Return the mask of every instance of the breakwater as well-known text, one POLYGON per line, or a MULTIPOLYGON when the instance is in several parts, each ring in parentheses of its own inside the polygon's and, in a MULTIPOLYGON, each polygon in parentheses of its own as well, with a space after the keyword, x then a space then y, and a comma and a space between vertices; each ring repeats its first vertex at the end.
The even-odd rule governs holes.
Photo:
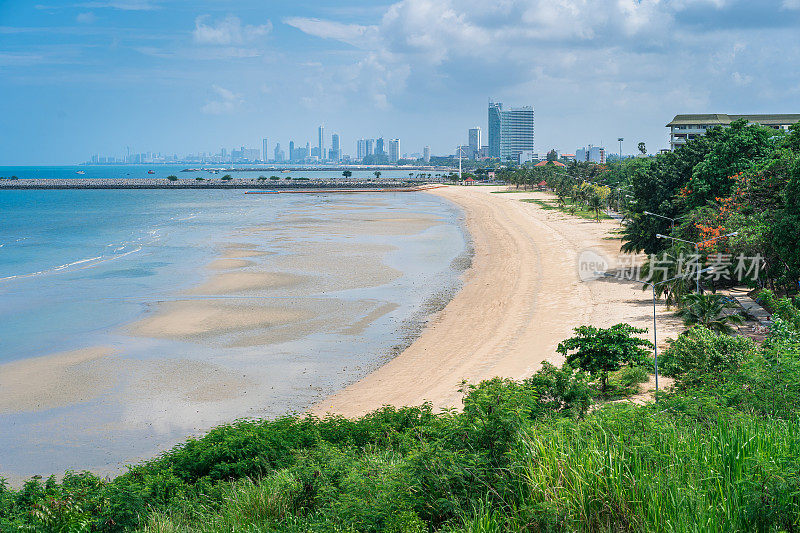
POLYGON ((261 189, 265 190, 332 189, 359 189, 363 190, 408 188, 429 184, 444 183, 444 179, 433 178, 429 179, 412 178, 402 179, 391 178, 381 179, 357 179, 339 178, 331 179, 291 178, 274 179, 254 178, 233 178, 225 179, 213 178, 193 179, 144 178, 81 178, 59 179, 0 179, 0 190, 63 189, 261 189))

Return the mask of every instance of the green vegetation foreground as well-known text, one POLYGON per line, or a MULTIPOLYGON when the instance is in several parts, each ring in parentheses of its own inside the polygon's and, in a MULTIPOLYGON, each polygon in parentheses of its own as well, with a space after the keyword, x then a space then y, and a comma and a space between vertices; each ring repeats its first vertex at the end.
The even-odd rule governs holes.
MULTIPOLYGON (((359 419, 287 417, 272 421, 242 421, 214 429, 108 482, 88 473, 68 473, 62 482, 31 480, 21 490, 0 489, 0 528, 4 531, 474 531, 798 531, 800 522, 800 334, 780 318, 763 345, 696 326, 675 340, 663 356, 663 368, 676 379, 674 389, 655 404, 601 403, 593 410, 591 404, 624 392, 631 370, 641 369, 641 356, 617 358, 619 365, 594 369, 577 355, 570 360, 588 370, 548 366, 524 382, 496 379, 464 388, 464 412, 433 413, 430 406, 382 409, 359 419)), ((611 330, 576 329, 581 340, 594 333, 601 343, 611 330)))

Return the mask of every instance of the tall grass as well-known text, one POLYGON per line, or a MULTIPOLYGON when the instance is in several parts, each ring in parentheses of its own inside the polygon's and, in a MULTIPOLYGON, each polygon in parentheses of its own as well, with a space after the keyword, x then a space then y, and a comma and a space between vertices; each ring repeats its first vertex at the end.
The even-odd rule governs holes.
POLYGON ((543 529, 586 531, 662 531, 666 532, 795 531, 800 527, 800 481, 798 477, 800 450, 800 424, 781 420, 721 419, 711 428, 686 424, 650 409, 634 408, 613 408, 601 412, 583 423, 538 424, 528 429, 516 454, 515 472, 523 482, 520 497, 529 516, 516 516, 540 521, 543 529))

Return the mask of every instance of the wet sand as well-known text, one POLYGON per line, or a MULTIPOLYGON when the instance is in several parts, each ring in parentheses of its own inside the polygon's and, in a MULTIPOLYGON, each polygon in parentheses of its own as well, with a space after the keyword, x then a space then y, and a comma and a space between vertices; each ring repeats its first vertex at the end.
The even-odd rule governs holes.
MULTIPOLYGON (((316 414, 335 413, 350 417, 359 416, 385 405, 418 405, 428 400, 437 408, 461 407, 461 397, 458 391, 462 379, 474 383, 497 376, 520 379, 532 375, 545 360, 559 365, 563 358, 554 351, 558 343, 571 336, 573 328, 583 324, 607 327, 623 321, 640 327, 651 327, 652 314, 648 294, 637 284, 600 280, 585 282, 578 276, 578 258, 586 249, 602 255, 614 266, 621 242, 609 234, 620 225, 611 221, 595 222, 544 209, 535 204, 520 202, 524 198, 550 198, 546 193, 490 194, 506 188, 453 186, 429 192, 453 201, 464 209, 475 252, 472 265, 465 275, 463 288, 443 310, 432 317, 421 336, 399 355, 366 377, 314 406, 311 411, 316 414)), ((681 331, 681 324, 662 305, 659 309, 659 338, 674 337, 681 331)))
POLYGON ((41 411, 65 405, 88 401, 110 390, 115 382, 111 358, 118 350, 111 347, 93 347, 7 363, 0 366, 0 414, 41 411))

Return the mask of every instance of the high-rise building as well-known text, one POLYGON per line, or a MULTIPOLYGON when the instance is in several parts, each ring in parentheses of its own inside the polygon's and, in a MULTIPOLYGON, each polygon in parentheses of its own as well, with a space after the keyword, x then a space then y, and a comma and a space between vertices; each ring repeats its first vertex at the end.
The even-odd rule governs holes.
POLYGON ((324 126, 320 125, 318 129, 318 151, 320 159, 323 160, 325 159, 325 154, 324 131, 324 126))
POLYGON ((262 142, 262 160, 263 162, 267 162, 269 158, 268 155, 269 152, 268 147, 268 139, 263 137, 262 142))
POLYGON ((490 100, 488 108, 488 138, 489 156, 499 158, 500 156, 501 123, 502 103, 495 103, 490 100))
POLYGON ((423 159, 425 163, 429 163, 430 161, 431 151, 429 146, 425 146, 423 150, 423 159))
POLYGON ((274 150, 274 158, 276 162, 282 162, 284 161, 285 155, 283 151, 280 147, 280 143, 277 143, 274 150))
POLYGON ((517 160, 521 151, 534 151, 534 110, 532 106, 522 106, 524 107, 509 108, 500 112, 500 156, 501 160, 517 160))
POLYGON ((383 155, 387 152, 385 152, 384 139, 381 137, 376 140, 375 150, 375 154, 378 155, 383 155))
POLYGON ((478 154, 481 148, 481 131, 480 127, 476 127, 468 129, 469 156, 472 160, 478 157, 478 154))
POLYGON ((605 149, 601 147, 597 147, 590 144, 589 146, 577 149, 575 155, 575 160, 579 162, 592 162, 601 164, 605 164, 605 149))
POLYGON ((399 139, 391 139, 388 143, 388 158, 390 163, 397 163, 399 160, 400 150, 399 143, 399 139))
POLYGON ((294 141, 290 141, 289 144, 289 161, 296 161, 295 145, 294 141))
POLYGON ((363 160, 367 155, 366 150, 366 139, 359 139, 357 142, 356 158, 359 160, 363 160))
POLYGON ((374 154, 374 140, 372 139, 366 139, 366 155, 369 156, 374 154))
POLYGON ((337 162, 341 160, 340 145, 339 135, 335 132, 331 137, 331 145, 332 155, 331 159, 337 162))

